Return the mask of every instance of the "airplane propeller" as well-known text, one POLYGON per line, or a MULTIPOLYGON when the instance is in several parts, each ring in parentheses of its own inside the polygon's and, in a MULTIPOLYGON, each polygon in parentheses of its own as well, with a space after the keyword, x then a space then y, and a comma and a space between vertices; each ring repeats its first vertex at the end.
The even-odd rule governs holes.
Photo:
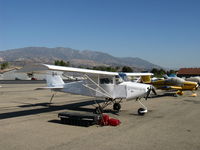
POLYGON ((155 92, 155 87, 151 86, 148 88, 148 89, 145 99, 146 101, 147 99, 151 93, 151 91, 155 94, 153 95, 157 95, 156 90, 155 92))
POLYGON ((196 90, 198 90, 199 86, 197 83, 195 91, 196 90))
POLYGON ((157 95, 156 91, 154 86, 151 86, 152 90, 152 92, 155 94, 153 95, 157 95))

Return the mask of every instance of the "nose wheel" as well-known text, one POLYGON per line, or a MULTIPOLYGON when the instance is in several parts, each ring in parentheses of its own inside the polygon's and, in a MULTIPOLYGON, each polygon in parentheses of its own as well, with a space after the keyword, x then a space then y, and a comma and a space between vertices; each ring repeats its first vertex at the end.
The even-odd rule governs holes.
POLYGON ((138 111, 138 115, 142 116, 146 114, 147 113, 147 109, 141 108, 139 108, 138 111))
POLYGON ((138 115, 142 116, 146 114, 148 111, 146 106, 138 99, 138 101, 143 107, 144 108, 139 108, 138 111, 138 115))

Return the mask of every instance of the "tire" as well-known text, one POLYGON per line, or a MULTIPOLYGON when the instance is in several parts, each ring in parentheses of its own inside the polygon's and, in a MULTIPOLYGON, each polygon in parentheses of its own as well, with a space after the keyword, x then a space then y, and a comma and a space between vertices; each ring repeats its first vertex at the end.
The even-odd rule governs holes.
POLYGON ((139 108, 138 111, 138 115, 142 116, 145 115, 145 111, 144 113, 145 109, 143 108, 139 108))
POLYGON ((113 110, 119 111, 121 108, 121 107, 120 103, 114 103, 113 108, 113 110))

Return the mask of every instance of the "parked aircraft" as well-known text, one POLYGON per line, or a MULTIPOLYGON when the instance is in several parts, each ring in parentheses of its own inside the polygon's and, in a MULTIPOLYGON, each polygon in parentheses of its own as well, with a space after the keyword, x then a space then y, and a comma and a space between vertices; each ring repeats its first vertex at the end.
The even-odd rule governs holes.
POLYGON ((177 77, 169 77, 165 75, 164 77, 166 78, 162 79, 153 81, 151 81, 150 75, 149 77, 145 76, 146 77, 141 77, 143 83, 146 83, 151 84, 158 89, 167 90, 177 90, 176 94, 183 95, 183 91, 185 90, 189 90, 193 91, 198 89, 198 85, 197 82, 187 81, 184 80, 184 79, 177 77))
MULTIPOLYGON (((105 102, 102 104, 98 104, 98 107, 95 108, 95 112, 99 113, 104 111, 102 110, 110 104, 113 104, 113 109, 118 111, 122 108, 120 104, 123 99, 132 99, 137 98, 137 101, 144 107, 138 109, 138 115, 144 115, 147 111, 147 107, 143 105, 143 104, 140 100, 141 98, 146 96, 146 100, 151 90, 151 85, 140 83, 135 83, 127 80, 128 73, 122 73, 102 71, 86 69, 70 67, 57 66, 53 65, 42 64, 42 67, 28 67, 31 68, 36 68, 35 72, 39 72, 40 70, 44 71, 45 70, 49 72, 46 79, 47 81, 47 87, 43 87, 38 89, 50 89, 54 91, 64 92, 69 93, 88 96, 96 97, 105 99, 105 102), (65 83, 59 75, 54 71, 81 73, 84 79, 79 81, 69 82, 71 83, 65 83)), ((148 73, 132 73, 132 76, 148 76, 154 74, 148 73)), ((24 69, 23 71, 28 70, 24 69)), ((53 100, 51 99, 50 102, 53 100)))
POLYGON ((195 76, 195 77, 186 78, 185 80, 187 81, 191 81, 196 82, 200 85, 200 77, 199 76, 195 76))

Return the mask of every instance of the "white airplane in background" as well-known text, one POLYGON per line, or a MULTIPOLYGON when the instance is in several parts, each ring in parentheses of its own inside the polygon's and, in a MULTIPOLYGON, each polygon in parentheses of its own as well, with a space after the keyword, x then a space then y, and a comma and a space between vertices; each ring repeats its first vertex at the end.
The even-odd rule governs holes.
MULTIPOLYGON (((98 103, 98 107, 96 107, 95 112, 100 113, 104 111, 102 110, 110 104, 113 104, 113 109, 118 111, 122 108, 120 104, 123 99, 132 99, 136 98, 137 100, 143 107, 138 109, 138 115, 144 115, 147 111, 147 107, 144 106, 140 100, 143 96, 147 98, 151 91, 151 85, 150 85, 128 81, 127 78, 128 73, 122 73, 103 71, 94 70, 78 68, 70 67, 56 66, 54 65, 40 64, 40 67, 34 66, 36 67, 28 67, 28 69, 33 68, 35 73, 42 71, 48 72, 46 79, 47 83, 47 87, 43 87, 38 89, 50 89, 54 91, 76 94, 80 95, 96 97, 101 98, 105 98, 105 102, 102 105, 98 103), (68 83, 65 83, 60 76, 55 72, 57 71, 68 72, 81 73, 84 79, 80 81, 76 81, 68 83)), ((131 76, 148 76, 153 75, 152 73, 131 73, 131 76)), ((22 71, 28 72, 26 67, 22 71)), ((54 95, 52 95, 51 102, 54 95)))

